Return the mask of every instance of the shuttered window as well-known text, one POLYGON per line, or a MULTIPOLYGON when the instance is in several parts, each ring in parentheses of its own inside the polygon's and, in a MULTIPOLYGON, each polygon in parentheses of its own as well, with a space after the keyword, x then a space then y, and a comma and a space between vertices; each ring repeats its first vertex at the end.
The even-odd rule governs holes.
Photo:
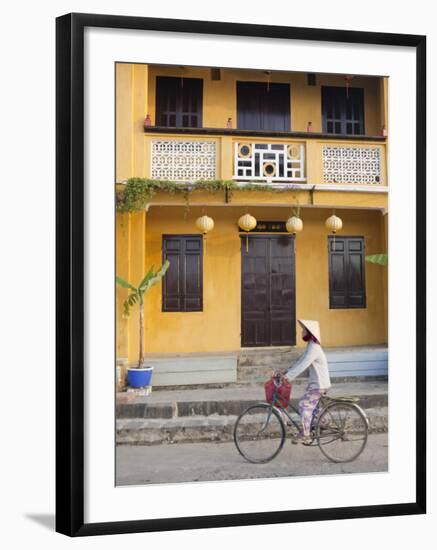
POLYGON ((340 237, 337 236, 328 238, 329 261, 329 273, 330 309, 362 308, 366 308, 365 281, 365 272, 364 268, 365 262, 364 237, 340 237))
POLYGON ((202 79, 185 78, 177 77, 157 77, 156 84, 156 122, 157 126, 198 128, 202 126, 202 109, 203 83, 202 79))
POLYGON ((323 132, 331 134, 364 135, 364 90, 361 88, 352 88, 338 87, 322 86, 322 100, 323 132))
POLYGON ((163 235, 163 261, 168 260, 170 264, 169 268, 164 278, 162 287, 163 291, 162 307, 163 311, 178 311, 182 312, 197 311, 202 311, 203 307, 202 237, 198 235, 163 235))

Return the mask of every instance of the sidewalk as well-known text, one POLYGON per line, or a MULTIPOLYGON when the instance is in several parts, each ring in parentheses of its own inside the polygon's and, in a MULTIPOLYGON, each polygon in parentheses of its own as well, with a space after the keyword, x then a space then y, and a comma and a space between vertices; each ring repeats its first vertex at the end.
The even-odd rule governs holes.
MULTIPOLYGON (((164 390, 156 389, 147 397, 126 393, 117 393, 116 414, 117 444, 140 444, 147 445, 165 443, 212 441, 231 441, 234 424, 239 414, 251 404, 264 400, 264 390, 261 384, 240 386, 232 385, 221 388, 203 388, 164 390)), ((351 395, 359 397, 359 404, 368 414, 371 431, 378 432, 388 431, 387 407, 388 403, 388 384, 384 381, 356 381, 358 382, 334 383, 329 392, 330 396, 351 395)), ((307 384, 307 380, 297 380, 293 385, 291 402, 295 407, 307 384)))

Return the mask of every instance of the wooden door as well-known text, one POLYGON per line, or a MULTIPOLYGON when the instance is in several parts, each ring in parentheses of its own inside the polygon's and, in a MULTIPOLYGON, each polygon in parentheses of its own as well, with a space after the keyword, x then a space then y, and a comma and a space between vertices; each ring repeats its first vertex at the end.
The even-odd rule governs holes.
POLYGON ((246 237, 242 236, 241 250, 242 254, 242 347, 251 347, 295 345, 296 340, 295 329, 295 266, 293 237, 286 235, 250 235, 248 239, 249 245, 246 250, 246 237))
POLYGON ((252 130, 260 130, 290 132, 290 88, 288 84, 282 83, 271 83, 268 87, 266 82, 237 82, 237 125, 239 129, 252 130))

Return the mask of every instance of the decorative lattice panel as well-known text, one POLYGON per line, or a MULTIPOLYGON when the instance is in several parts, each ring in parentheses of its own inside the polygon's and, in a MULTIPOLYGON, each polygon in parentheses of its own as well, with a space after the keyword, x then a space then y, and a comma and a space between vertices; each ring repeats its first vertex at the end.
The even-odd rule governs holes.
POLYGON ((295 143, 235 143, 234 160, 234 179, 243 181, 254 180, 273 182, 305 181, 304 166, 304 156, 305 152, 303 144, 295 143))
POLYGON ((324 183, 353 184, 381 184, 381 148, 371 147, 323 146, 323 173, 324 183))
POLYGON ((151 163, 151 175, 152 179, 189 182, 201 180, 211 180, 216 179, 216 143, 212 141, 164 140, 152 140, 151 163))

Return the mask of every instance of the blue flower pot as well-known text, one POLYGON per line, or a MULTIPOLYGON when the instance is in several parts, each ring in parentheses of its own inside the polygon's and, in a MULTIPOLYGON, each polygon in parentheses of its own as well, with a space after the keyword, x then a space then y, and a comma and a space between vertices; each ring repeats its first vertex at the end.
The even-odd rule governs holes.
POLYGON ((153 366, 146 366, 148 367, 136 368, 127 368, 127 374, 128 386, 135 388, 140 388, 151 385, 151 382, 153 370, 153 366))

